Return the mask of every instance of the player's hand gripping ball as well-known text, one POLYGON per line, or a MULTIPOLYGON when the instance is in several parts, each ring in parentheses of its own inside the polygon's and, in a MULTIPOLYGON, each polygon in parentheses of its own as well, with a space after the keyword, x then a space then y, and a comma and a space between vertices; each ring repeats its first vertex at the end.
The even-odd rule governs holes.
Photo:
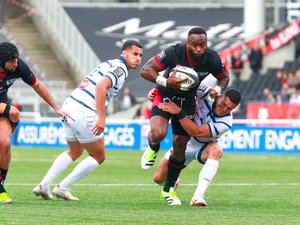
POLYGON ((179 65, 178 65, 170 71, 170 74, 172 74, 175 68, 176 72, 177 71, 175 75, 176 78, 182 80, 187 79, 181 83, 181 90, 186 91, 190 90, 190 89, 198 86, 199 84, 199 78, 195 70, 191 69, 191 68, 179 65))

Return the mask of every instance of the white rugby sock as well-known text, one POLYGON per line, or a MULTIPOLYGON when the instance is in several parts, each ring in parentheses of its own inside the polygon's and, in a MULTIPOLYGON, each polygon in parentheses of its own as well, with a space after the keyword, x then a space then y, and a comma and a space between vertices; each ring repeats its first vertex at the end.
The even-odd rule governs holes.
POLYGON ((51 167, 43 179, 40 184, 42 185, 43 189, 47 189, 46 190, 50 188, 50 185, 56 177, 57 178, 73 161, 72 159, 66 151, 59 155, 53 163, 51 167))
POLYGON ((95 169, 99 164, 93 157, 89 156, 86 158, 76 166, 72 172, 62 181, 59 185, 62 190, 69 190, 70 187, 76 182, 87 175, 95 169))
POLYGON ((211 182, 215 176, 217 172, 219 164, 219 161, 217 160, 211 159, 207 159, 207 160, 202 169, 199 175, 199 178, 198 185, 194 194, 194 196, 204 196, 205 193, 211 182))

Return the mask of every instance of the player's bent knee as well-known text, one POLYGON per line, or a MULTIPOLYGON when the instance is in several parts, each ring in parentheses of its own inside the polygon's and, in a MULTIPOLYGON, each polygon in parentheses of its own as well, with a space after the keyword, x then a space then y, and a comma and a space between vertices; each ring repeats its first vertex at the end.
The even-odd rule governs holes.
POLYGON ((104 156, 99 160, 96 161, 100 164, 102 164, 105 160, 105 156, 104 156))
POLYGON ((210 151, 208 153, 208 157, 214 159, 218 160, 219 159, 220 159, 223 153, 223 150, 222 149, 218 147, 219 148, 210 149, 210 151))
POLYGON ((77 151, 79 152, 75 151, 72 151, 68 150, 68 154, 71 158, 73 161, 77 160, 82 154, 83 151, 77 151))
POLYGON ((3 154, 10 154, 10 145, 11 147, 10 139, 8 139, 2 140, 4 139, 0 140, 0 153, 3 154))
POLYGON ((159 142, 165 138, 166 134, 166 132, 162 130, 157 129, 152 131, 151 131, 149 135, 151 140, 156 141, 154 142, 159 142))
POLYGON ((161 177, 159 174, 155 173, 153 177, 153 181, 158 184, 161 185, 166 181, 162 178, 164 177, 161 177))
POLYGON ((99 163, 97 164, 102 164, 105 160, 105 158, 106 160, 105 155, 99 155, 97 156, 91 156, 99 163))
POLYGON ((218 150, 215 154, 215 159, 217 159, 217 160, 221 158, 222 156, 222 150, 218 150))

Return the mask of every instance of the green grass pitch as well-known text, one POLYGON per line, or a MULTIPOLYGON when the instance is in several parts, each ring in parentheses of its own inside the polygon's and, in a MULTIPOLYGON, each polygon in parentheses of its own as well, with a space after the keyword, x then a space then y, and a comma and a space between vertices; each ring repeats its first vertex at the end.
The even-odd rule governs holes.
MULTIPOLYGON (((46 201, 36 197, 31 193, 32 189, 42 178, 62 149, 28 148, 12 147, 12 160, 6 184, 6 188, 9 194, 14 201, 12 205, 0 205, 1 214, 0 224, 59 224, 63 225, 68 224, 76 225, 83 224, 141 224, 145 225, 152 224, 180 224, 184 225, 197 224, 213 225, 218 224, 226 225, 245 224, 261 225, 270 224, 282 225, 293 224, 299 224, 300 218, 299 210, 300 206, 300 155, 261 155, 239 154, 224 154, 221 160, 218 173, 206 194, 207 207, 189 207, 189 201, 195 189, 201 167, 198 163, 194 162, 181 173, 181 185, 179 189, 179 196, 182 202, 182 206, 168 206, 160 196, 161 187, 152 183, 152 177, 156 167, 148 171, 143 171, 140 167, 141 151, 124 151, 110 150, 106 151, 106 161, 88 176, 72 187, 72 194, 80 198, 80 202, 69 202, 56 198, 51 201, 46 201)), ((77 163, 73 163, 54 183, 59 182, 77 163)), ((164 155, 160 152, 158 160, 164 155)))

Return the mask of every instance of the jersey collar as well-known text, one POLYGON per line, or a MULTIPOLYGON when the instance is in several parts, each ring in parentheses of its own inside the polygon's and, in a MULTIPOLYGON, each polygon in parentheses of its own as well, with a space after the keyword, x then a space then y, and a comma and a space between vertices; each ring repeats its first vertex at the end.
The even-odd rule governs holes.
POLYGON ((198 61, 200 62, 195 62, 190 56, 188 52, 188 44, 186 44, 185 51, 186 57, 189 64, 190 65, 194 67, 199 66, 202 64, 205 64, 207 59, 207 49, 206 52, 200 57, 202 58, 198 61))
POLYGON ((123 56, 120 55, 118 58, 120 60, 126 65, 126 61, 123 56))

